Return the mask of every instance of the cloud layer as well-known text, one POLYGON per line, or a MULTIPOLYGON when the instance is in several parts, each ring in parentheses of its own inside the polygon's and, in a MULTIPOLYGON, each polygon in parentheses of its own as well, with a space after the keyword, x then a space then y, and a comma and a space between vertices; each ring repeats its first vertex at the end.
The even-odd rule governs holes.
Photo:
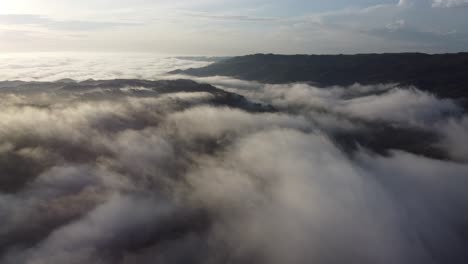
POLYGON ((89 53, 31 53, 29 54, 0 54, 0 80, 45 81, 56 81, 62 79, 84 80, 89 79, 118 79, 126 78, 147 79, 152 80, 160 78, 168 71, 183 68, 193 68, 206 66, 212 62, 212 58, 190 58, 186 57, 182 58, 135 53, 125 54, 101 53, 97 54, 89 53))
POLYGON ((467 133, 466 118, 456 101, 444 100, 416 89, 391 85, 336 87, 321 89, 305 84, 267 85, 220 77, 196 79, 245 96, 251 101, 215 88, 186 81, 155 82, 126 80, 42 83, 2 82, 0 125, 0 217, 3 221, 0 230, 0 262, 8 264, 109 263, 341 263, 465 263, 467 242, 466 235, 468 199, 464 186, 468 183, 467 151, 463 148, 467 133), (448 154, 442 158, 433 155, 429 146, 448 154), (403 145, 393 139, 397 136, 411 139, 403 145), (381 135, 381 127, 396 134, 381 135), (425 137, 427 131, 435 133, 435 137, 425 137), (359 147, 347 148, 357 140, 359 147), (378 154, 379 147, 387 152, 378 154))

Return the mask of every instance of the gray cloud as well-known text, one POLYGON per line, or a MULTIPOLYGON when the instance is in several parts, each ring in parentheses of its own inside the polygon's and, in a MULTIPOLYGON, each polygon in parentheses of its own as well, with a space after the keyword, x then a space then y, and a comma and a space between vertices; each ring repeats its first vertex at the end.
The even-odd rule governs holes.
POLYGON ((468 140, 468 118, 465 114, 465 116, 461 118, 454 118, 441 122, 437 124, 437 128, 444 136, 442 146, 445 147, 453 159, 464 161, 466 162, 468 159, 468 147, 464 144, 459 143, 468 140))

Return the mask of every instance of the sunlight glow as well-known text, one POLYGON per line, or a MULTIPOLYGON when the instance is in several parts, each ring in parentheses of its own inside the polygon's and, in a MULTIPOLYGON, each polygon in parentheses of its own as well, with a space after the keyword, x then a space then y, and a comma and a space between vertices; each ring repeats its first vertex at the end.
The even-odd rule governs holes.
POLYGON ((14 1, 11 1, 7 0, 5 1, 0 1, 0 14, 5 14, 18 13, 19 9, 20 6, 14 1))

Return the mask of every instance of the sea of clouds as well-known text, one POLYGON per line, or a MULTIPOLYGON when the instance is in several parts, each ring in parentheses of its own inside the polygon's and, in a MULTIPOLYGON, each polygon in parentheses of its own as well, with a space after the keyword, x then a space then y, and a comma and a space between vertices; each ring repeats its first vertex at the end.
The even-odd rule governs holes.
POLYGON ((468 117, 456 100, 442 99, 413 87, 401 87, 397 84, 320 88, 301 83, 282 85, 261 84, 217 76, 202 78, 165 75, 169 70, 207 65, 209 61, 166 58, 123 59, 118 57, 33 60, 24 57, 0 62, 0 80, 43 81, 35 83, 0 82, 0 263, 54 264, 204 263, 369 263, 465 263, 468 258, 468 146, 468 117), (216 100, 225 95, 214 90, 161 92, 153 86, 123 84, 111 87, 97 85, 90 89, 60 89, 60 85, 46 82, 65 78, 80 80, 128 78, 161 79, 191 78, 201 83, 209 83, 225 91, 243 95, 260 109, 233 104, 229 108, 216 100), (414 134, 409 140, 393 141, 414 134))
POLYGON ((0 54, 0 80, 47 81, 54 81, 62 79, 84 80, 89 79, 95 79, 99 80, 106 79, 132 78, 145 79, 155 79, 159 78, 169 71, 177 69, 182 69, 202 67, 212 63, 211 58, 201 59, 194 59, 190 60, 186 57, 172 57, 142 53, 129 54, 99 53, 36 53, 10 54, 0 54))

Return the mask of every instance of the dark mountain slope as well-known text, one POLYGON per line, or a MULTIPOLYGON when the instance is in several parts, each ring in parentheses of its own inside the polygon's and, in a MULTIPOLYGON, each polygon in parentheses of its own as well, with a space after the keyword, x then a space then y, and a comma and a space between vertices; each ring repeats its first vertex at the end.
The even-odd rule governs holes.
POLYGON ((203 68, 173 71, 172 73, 199 76, 208 76, 219 75, 235 77, 240 79, 271 83, 310 82, 321 87, 336 85, 348 86, 355 83, 366 84, 389 83, 398 83, 404 85, 414 85, 423 90, 432 92, 442 97, 449 97, 453 98, 468 97, 468 53, 446 54, 431 55, 418 53, 402 53, 398 54, 370 54, 348 55, 282 55, 260 54, 236 57, 218 62, 203 68))
POLYGON ((248 100, 243 96, 225 91, 208 84, 200 84, 191 80, 164 80, 154 81, 134 79, 113 79, 111 80, 88 80, 79 82, 71 80, 61 80, 54 82, 34 82, 12 81, 0 81, 0 93, 12 93, 31 94, 44 92, 49 93, 51 92, 64 95, 69 94, 76 94, 88 100, 97 100, 115 98, 120 98, 128 96, 135 97, 155 97, 163 94, 167 94, 183 92, 205 92, 214 96, 209 102, 209 104, 219 106, 227 106, 241 109, 252 112, 267 112, 275 110, 271 106, 259 104, 248 100), (146 89, 125 90, 125 88, 144 88, 146 89))

